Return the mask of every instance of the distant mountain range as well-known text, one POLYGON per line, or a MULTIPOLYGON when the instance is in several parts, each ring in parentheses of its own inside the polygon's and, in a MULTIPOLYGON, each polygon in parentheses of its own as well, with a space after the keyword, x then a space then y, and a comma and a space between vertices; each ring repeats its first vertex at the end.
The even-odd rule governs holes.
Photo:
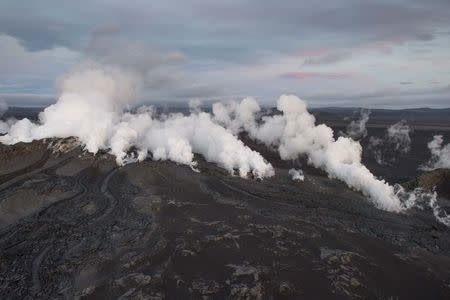
MULTIPOLYGON (((403 119, 410 123, 446 124, 448 126, 450 123, 450 108, 437 109, 423 107, 425 108, 395 109, 371 109, 369 123, 375 124, 380 123, 389 123, 398 121, 403 119)), ((357 107, 324 107, 322 108, 311 108, 309 109, 316 117, 320 121, 348 122, 348 119, 357 119, 361 108, 357 107)), ((5 119, 12 117, 19 119, 26 118, 33 120, 37 120, 39 113, 46 107, 10 107, 3 117, 5 119)), ((161 106, 159 110, 166 113, 171 112, 180 112, 185 113, 189 111, 187 104, 184 108, 179 106, 173 107, 167 105, 161 106)), ((212 111, 209 105, 202 108, 206 111, 212 111)), ((271 110, 275 111, 277 109, 273 108, 271 110)))
MULTIPOLYGON (((412 108, 408 109, 371 109, 371 115, 370 113, 369 123, 387 123, 396 122, 400 120, 405 120, 410 123, 418 123, 425 124, 423 123, 436 124, 445 124, 448 126, 450 123, 450 108, 437 109, 429 108, 412 108)), ((309 110, 319 119, 326 119, 328 120, 333 119, 337 121, 340 120, 344 121, 349 118, 357 119, 361 108, 353 107, 344 108, 336 107, 327 107, 325 108, 313 108, 309 110)))

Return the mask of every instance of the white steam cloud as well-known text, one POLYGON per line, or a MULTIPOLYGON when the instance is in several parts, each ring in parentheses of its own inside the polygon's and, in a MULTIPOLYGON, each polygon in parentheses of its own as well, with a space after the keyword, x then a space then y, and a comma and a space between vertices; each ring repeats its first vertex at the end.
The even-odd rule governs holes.
POLYGON ((122 110, 136 98, 135 92, 138 88, 138 77, 117 68, 94 65, 89 64, 77 69, 69 76, 63 79, 61 86, 61 95, 56 103, 46 108, 39 116, 40 124, 35 124, 27 119, 23 119, 12 125, 7 135, 2 137, 0 141, 4 143, 11 144, 22 141, 27 142, 38 139, 53 137, 63 138, 73 136, 77 137, 84 143, 87 150, 94 153, 107 147, 108 139, 112 134, 114 125, 120 120, 122 110))
POLYGON ((362 147, 359 143, 350 138, 340 136, 336 141, 333 136, 333 129, 323 124, 315 125, 315 117, 307 111, 306 103, 294 95, 283 95, 278 99, 277 108, 282 114, 262 117, 261 125, 257 123, 255 117, 260 110, 259 106, 253 98, 246 98, 240 103, 231 104, 226 107, 218 104, 213 110, 216 120, 236 131, 240 128, 248 132, 251 137, 277 149, 282 160, 295 159, 302 155, 307 156, 309 164, 326 171, 330 177, 342 180, 350 187, 362 192, 379 208, 391 211, 400 211, 402 207, 401 201, 396 195, 394 188, 383 180, 378 180, 361 162, 362 147))
POLYGON ((359 112, 360 115, 358 120, 352 120, 347 126, 346 131, 345 133, 341 132, 339 133, 342 135, 348 137, 350 137, 356 140, 363 138, 367 136, 367 130, 366 125, 369 119, 370 114, 370 110, 366 109, 361 109, 359 112))
POLYGON ((245 177, 249 173, 258 178, 272 176, 274 171, 271 165, 259 154, 246 146, 226 129, 213 122, 207 113, 195 112, 186 117, 180 114, 166 115, 155 118, 153 111, 145 107, 138 109, 136 113, 124 112, 134 102, 141 83, 138 74, 118 68, 90 63, 80 67, 62 81, 61 92, 57 103, 46 108, 39 116, 39 123, 36 124, 27 119, 23 119, 13 124, 6 135, 0 137, 0 143, 11 144, 52 137, 64 138, 73 136, 78 138, 89 152, 95 153, 101 149, 109 149, 112 154, 116 156, 117 163, 121 165, 131 161, 144 159, 150 151, 154 160, 170 160, 195 167, 194 152, 203 155, 207 161, 216 163, 231 172, 238 170, 240 176, 245 177), (126 154, 133 148, 137 151, 137 157, 126 154))
POLYGON ((398 196, 404 198, 403 205, 406 210, 414 207, 421 209, 423 209, 428 206, 432 211, 437 221, 445 225, 450 227, 450 216, 445 211, 441 209, 437 202, 437 192, 429 193, 420 188, 416 188, 416 189, 410 192, 406 192, 401 186, 397 185, 396 187, 398 196))
POLYGON ((391 163, 395 162, 396 158, 394 155, 399 154, 407 154, 410 150, 411 140, 410 133, 412 132, 412 128, 411 128, 404 119, 394 124, 389 127, 386 132, 384 138, 374 137, 376 136, 371 136, 369 140, 369 145, 368 147, 372 152, 377 163, 381 165, 387 165, 391 163))
POLYGON ((246 146, 226 129, 212 121, 210 114, 202 112, 192 113, 187 117, 180 114, 175 114, 164 116, 160 119, 154 118, 149 110, 135 114, 126 113, 116 128, 116 132, 111 138, 111 153, 115 155, 119 164, 123 163, 127 155, 127 150, 133 147, 137 147, 140 160, 146 157, 148 150, 152 153, 154 160, 169 160, 194 167, 197 164, 193 161, 194 153, 202 154, 207 161, 216 163, 231 172, 238 169, 240 177, 246 177, 250 171, 257 178, 269 177, 275 174, 271 165, 263 159, 261 155, 246 146))
POLYGON ((439 168, 445 168, 450 169, 450 143, 443 145, 443 135, 434 135, 433 140, 428 143, 428 147, 431 153, 431 159, 424 165, 421 168, 425 170, 433 170, 439 168))
POLYGON ((299 170, 295 169, 290 169, 288 173, 293 181, 304 181, 304 174, 302 170, 300 168, 299 170))
MULTIPOLYGON (((293 95, 283 95, 278 100, 277 109, 282 113, 270 116, 262 116, 259 123, 256 117, 260 112, 260 108, 257 102, 252 98, 246 98, 239 103, 229 103, 225 105, 218 103, 213 106, 214 119, 221 124, 230 128, 232 132, 246 131, 250 137, 276 149, 283 160, 295 159, 302 155, 308 157, 308 163, 327 172, 330 178, 336 178, 343 181, 350 187, 361 192, 369 198, 377 207, 385 210, 398 212, 422 203, 429 203, 436 215, 440 215, 440 211, 432 194, 417 190, 408 193, 399 185, 392 186, 383 180, 377 179, 361 162, 362 149, 360 143, 348 137, 340 137, 335 141, 332 129, 324 124, 316 125, 314 116, 309 113, 305 102, 293 95)), ((404 130, 393 130, 392 132, 404 132, 404 130)), ((291 169, 290 175, 296 175, 291 169)))

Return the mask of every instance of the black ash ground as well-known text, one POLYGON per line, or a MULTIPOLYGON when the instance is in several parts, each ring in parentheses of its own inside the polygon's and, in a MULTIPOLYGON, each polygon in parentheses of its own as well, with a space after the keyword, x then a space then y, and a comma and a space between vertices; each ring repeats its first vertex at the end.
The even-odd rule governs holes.
MULTIPOLYGON (((49 141, 37 141, 30 144, 0 145, 0 293, 4 299, 51 299, 55 298, 112 299, 297 299, 450 299, 450 229, 437 221, 429 210, 414 209, 400 214, 378 210, 362 195, 349 189, 344 183, 326 178, 324 173, 306 165, 303 161, 281 161, 277 154, 259 144, 246 140, 246 144, 257 150, 277 168, 275 177, 260 181, 231 176, 225 171, 197 157, 200 172, 169 162, 146 161, 118 168, 113 157, 105 153, 87 154, 78 147, 67 147, 63 153, 54 153, 48 149, 49 141), (293 182, 287 172, 294 167, 303 169, 306 179, 302 182, 293 182)), ((400 156, 388 166, 379 166, 369 152, 364 151, 364 161, 370 170, 391 182, 413 182, 422 172, 417 167, 430 157, 426 145, 434 134, 443 134, 448 141, 450 130, 445 124, 433 125, 425 122, 415 125, 410 153, 400 156)), ((389 123, 377 124, 375 120, 368 127, 368 136, 382 135, 389 123)), ((438 199, 442 208, 448 210, 450 203, 444 192, 438 199)), ((414 184, 430 188, 432 179, 416 180, 414 184)), ((330 118, 329 123, 337 133, 342 126, 330 118)))

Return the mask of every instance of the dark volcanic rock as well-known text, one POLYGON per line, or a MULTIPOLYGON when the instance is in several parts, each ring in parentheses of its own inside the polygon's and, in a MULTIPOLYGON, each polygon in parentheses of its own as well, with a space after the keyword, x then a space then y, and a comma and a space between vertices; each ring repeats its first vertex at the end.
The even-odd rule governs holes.
POLYGON ((277 164, 276 177, 260 181, 231 176, 216 166, 198 158, 200 173, 193 172, 190 168, 172 163, 147 161, 118 168, 108 154, 90 155, 66 142, 58 153, 47 150, 47 143, 35 142, 31 144, 1 148, 0 216, 5 221, 0 229, 0 293, 3 299, 117 299, 377 299, 450 299, 450 229, 436 221, 431 211, 421 210, 400 214, 379 211, 361 195, 348 189, 343 183, 329 179, 320 172, 310 172, 305 168, 305 182, 291 182, 288 172, 289 165, 277 164), (21 163, 13 171, 5 158, 21 163))
POLYGON ((435 191, 441 196, 450 199, 450 169, 438 169, 431 171, 427 172, 421 175, 414 180, 407 183, 406 186, 410 188, 414 188, 418 187, 428 191, 435 191))

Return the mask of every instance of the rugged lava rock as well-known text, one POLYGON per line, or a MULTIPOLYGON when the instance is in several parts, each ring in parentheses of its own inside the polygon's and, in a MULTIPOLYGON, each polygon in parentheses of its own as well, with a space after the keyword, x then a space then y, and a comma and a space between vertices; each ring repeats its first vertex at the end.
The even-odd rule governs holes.
POLYGON ((275 163, 277 176, 260 181, 231 176, 215 165, 207 163, 199 157, 198 174, 187 167, 168 162, 147 161, 118 168, 112 156, 105 154, 90 155, 68 141, 60 142, 37 142, 0 148, 0 294, 2 299, 333 299, 450 299, 450 229, 437 222, 430 210, 414 210, 400 214, 378 210, 362 195, 349 189, 342 183, 305 168, 305 182, 293 182, 288 174, 289 165, 275 163))
POLYGON ((445 197, 450 199, 450 169, 437 169, 432 171, 427 172, 421 175, 415 179, 407 183, 406 186, 411 189, 416 188, 421 188, 428 191, 436 191, 441 197, 445 197))

